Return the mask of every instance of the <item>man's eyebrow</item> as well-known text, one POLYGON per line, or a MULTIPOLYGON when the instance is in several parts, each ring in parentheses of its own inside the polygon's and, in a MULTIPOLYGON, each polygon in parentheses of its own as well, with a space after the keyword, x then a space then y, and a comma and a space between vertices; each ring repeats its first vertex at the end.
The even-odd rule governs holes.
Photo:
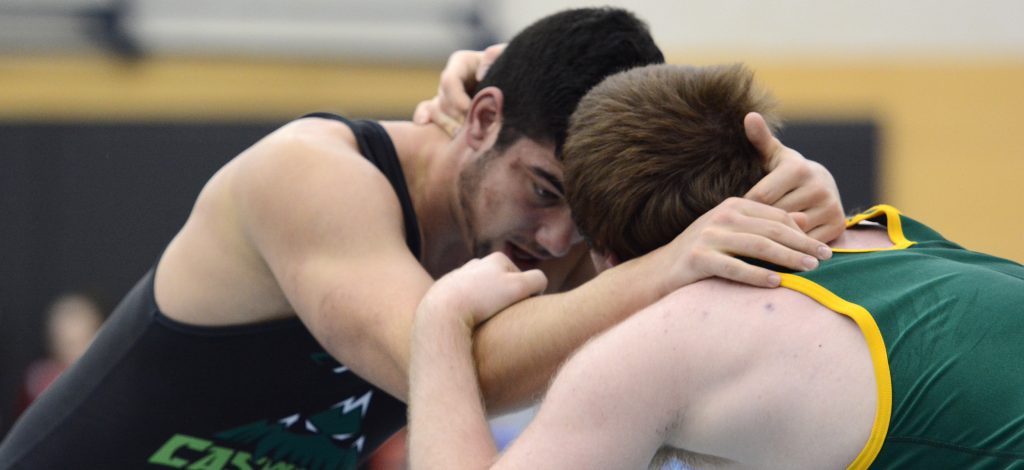
POLYGON ((565 192, 562 182, 554 175, 542 168, 534 166, 530 166, 530 171, 539 177, 549 182, 556 190, 560 195, 564 196, 565 192))

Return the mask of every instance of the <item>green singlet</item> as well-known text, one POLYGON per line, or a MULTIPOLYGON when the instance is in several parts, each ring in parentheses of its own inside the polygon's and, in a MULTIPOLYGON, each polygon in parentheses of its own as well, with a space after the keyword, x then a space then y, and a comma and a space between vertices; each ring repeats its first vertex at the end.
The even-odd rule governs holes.
POLYGON ((1024 468, 1024 266, 1015 262, 967 250, 922 224, 904 216, 891 206, 879 205, 849 220, 848 227, 869 219, 885 225, 894 247, 874 250, 834 250, 834 257, 810 272, 782 274, 782 286, 806 294, 828 308, 852 318, 862 330, 871 353, 877 385, 878 404, 872 432, 860 455, 848 468, 857 468, 1024 468))

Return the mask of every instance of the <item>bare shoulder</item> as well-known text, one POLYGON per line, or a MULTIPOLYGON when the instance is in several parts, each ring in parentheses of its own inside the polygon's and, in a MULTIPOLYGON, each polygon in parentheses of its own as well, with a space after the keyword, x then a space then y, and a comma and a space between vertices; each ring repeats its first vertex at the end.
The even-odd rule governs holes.
POLYGON ((316 117, 307 117, 294 120, 284 125, 268 136, 279 140, 310 145, 321 144, 332 147, 336 146, 339 142, 343 142, 347 148, 357 149, 355 136, 350 127, 339 121, 316 117))
POLYGON ((269 134, 239 155, 231 164, 239 167, 235 171, 237 178, 247 182, 251 179, 266 183, 274 180, 284 182, 295 181, 286 177, 305 172, 314 172, 320 167, 349 165, 358 167, 360 158, 355 136, 349 127, 340 122, 318 118, 303 118, 288 123, 269 134))
POLYGON ((206 324, 241 323, 286 315, 292 308, 278 284, 280 271, 309 259, 322 259, 328 254, 336 256, 357 243, 369 244, 368 240, 394 240, 395 251, 403 246, 401 210, 387 179, 359 154, 353 133, 344 123, 318 118, 303 118, 284 125, 249 147, 216 173, 203 188, 185 225, 166 249, 157 270, 156 289, 158 303, 169 314, 183 321, 206 324))
POLYGON ((317 226, 326 229, 320 232, 307 225, 297 225, 293 236, 315 236, 319 234, 344 235, 346 227, 360 229, 356 233, 367 233, 375 227, 401 232, 401 210, 396 196, 385 176, 370 162, 360 154, 353 132, 344 123, 320 118, 304 118, 292 122, 280 128, 241 154, 231 182, 233 198, 237 202, 240 215, 258 230, 261 225, 320 220, 317 226), (346 222, 337 226, 331 225, 331 221, 346 222))
POLYGON ((874 415, 875 401, 873 369, 864 338, 853 320, 827 309, 809 297, 788 289, 762 289, 711 278, 680 289, 636 316, 633 336, 652 336, 660 329, 666 338, 659 350, 672 360, 663 362, 663 371, 675 379, 667 385, 678 391, 680 419, 667 441, 678 448, 765 468, 824 468, 849 464, 866 441, 874 415))
POLYGON ((324 283, 319 292, 306 298, 321 296, 332 283, 323 278, 337 276, 337 272, 356 272, 354 265, 362 266, 374 258, 391 257, 417 264, 406 247, 401 204, 387 177, 372 163, 359 153, 352 131, 344 123, 318 118, 305 118, 287 124, 242 153, 233 164, 237 164, 226 183, 243 235, 282 286, 293 307, 300 310, 299 291, 316 290, 299 288, 293 280, 305 275, 324 283))
POLYGON ((600 454, 603 468, 635 468, 664 448, 692 458, 702 468, 831 468, 845 466, 854 458, 867 438, 874 407, 870 360, 860 352, 863 342, 855 325, 796 292, 780 289, 759 289, 712 278, 684 287, 643 310, 584 345, 559 372, 533 424, 522 437, 523 443, 508 452, 521 460, 548 455, 573 463, 572 468, 601 468, 588 460, 600 454), (615 451, 603 454, 593 451, 607 447, 615 451), (574 438, 566 440, 558 437, 567 433, 574 438))

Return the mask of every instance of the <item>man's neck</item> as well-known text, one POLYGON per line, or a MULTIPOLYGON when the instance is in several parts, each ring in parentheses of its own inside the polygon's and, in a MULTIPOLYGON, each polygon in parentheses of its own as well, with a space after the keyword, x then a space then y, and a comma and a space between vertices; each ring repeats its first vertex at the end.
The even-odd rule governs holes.
POLYGON ((416 213, 423 242, 422 265, 436 277, 463 263, 470 257, 461 231, 457 189, 457 179, 469 151, 462 148, 437 125, 418 125, 408 121, 388 121, 381 123, 393 141, 405 178, 416 213))
POLYGON ((877 223, 869 222, 863 222, 846 230, 836 239, 828 244, 835 249, 882 249, 891 247, 893 244, 888 235, 887 228, 877 223))

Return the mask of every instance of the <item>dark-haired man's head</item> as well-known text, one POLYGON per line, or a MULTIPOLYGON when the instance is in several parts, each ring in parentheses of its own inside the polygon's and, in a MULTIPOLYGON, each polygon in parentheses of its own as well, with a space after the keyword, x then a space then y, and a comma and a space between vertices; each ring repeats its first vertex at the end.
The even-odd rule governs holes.
POLYGON ((478 257, 492 251, 503 251, 522 267, 531 267, 536 260, 564 255, 579 238, 563 196, 562 169, 559 157, 567 132, 569 117, 585 94, 609 75, 635 67, 665 61, 645 24, 626 10, 609 8, 587 8, 563 11, 541 19, 515 36, 478 86, 459 136, 475 156, 464 167, 459 177, 458 192, 461 221, 469 250, 478 257))
POLYGON ((583 96, 606 77, 634 67, 664 62, 664 57, 654 42, 645 23, 626 10, 609 8, 588 8, 563 11, 537 21, 515 36, 478 86, 478 91, 492 86, 502 90, 504 98, 502 132, 496 145, 500 151, 519 137, 526 137, 536 141, 554 144, 557 153, 565 141, 570 116, 583 96))
POLYGON ((746 137, 743 122, 749 112, 760 112, 773 129, 779 124, 772 111, 774 103, 770 95, 755 86, 752 73, 741 65, 706 67, 657 65, 638 68, 609 77, 584 97, 573 116, 564 152, 567 198, 580 231, 596 252, 623 261, 639 256, 666 244, 699 217, 729 197, 743 195, 766 173, 764 160, 746 137))

